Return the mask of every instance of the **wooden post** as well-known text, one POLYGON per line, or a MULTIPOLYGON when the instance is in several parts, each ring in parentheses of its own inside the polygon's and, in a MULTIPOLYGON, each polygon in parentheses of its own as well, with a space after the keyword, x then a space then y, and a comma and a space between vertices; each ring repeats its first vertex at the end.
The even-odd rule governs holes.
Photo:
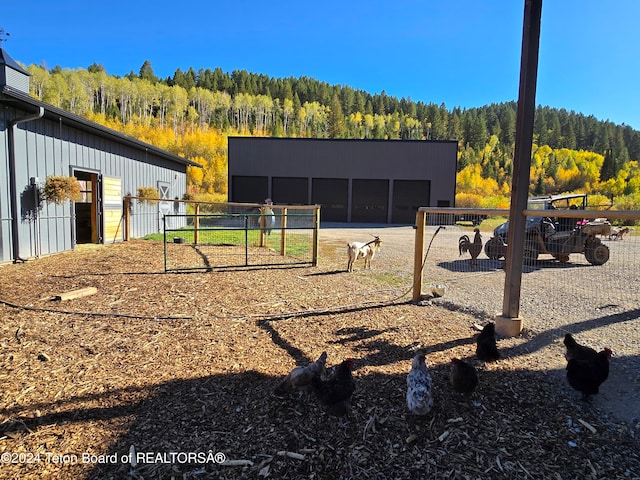
POLYGON ((313 237, 313 256, 312 265, 316 267, 318 263, 319 245, 319 238, 320 216, 320 207, 316 206, 314 211, 315 215, 314 214, 313 237))
POLYGON ((200 204, 195 202, 195 206, 194 210, 195 214, 194 219, 194 245, 198 245, 199 239, 199 214, 200 204))
POLYGON ((265 228, 266 224, 265 211, 265 207, 261 206, 260 209, 260 222, 259 220, 260 227, 259 246, 264 248, 265 244, 265 228))
POLYGON ((287 208, 283 206, 282 210, 281 221, 281 231, 280 252, 284 257, 286 249, 286 236, 287 214, 287 208))
POLYGON ((542 0, 525 0, 518 103, 517 107, 513 175, 509 221, 508 244, 505 260, 505 286, 503 300, 502 315, 496 318, 496 330, 500 335, 515 336, 522 330, 522 321, 519 317, 522 273, 522 261, 524 249, 526 218, 522 215, 527 206, 530 172, 534 120, 540 31, 542 0))
POLYGON ((123 207, 124 211, 124 241, 130 241, 130 218, 131 198, 127 196, 124 199, 124 203, 123 207))
POLYGON ((424 252, 424 245, 425 239, 424 239, 426 219, 426 212, 419 210, 416 215, 416 228, 414 252, 414 262, 413 285, 413 295, 412 297, 413 301, 418 301, 422 299, 422 268, 424 252))

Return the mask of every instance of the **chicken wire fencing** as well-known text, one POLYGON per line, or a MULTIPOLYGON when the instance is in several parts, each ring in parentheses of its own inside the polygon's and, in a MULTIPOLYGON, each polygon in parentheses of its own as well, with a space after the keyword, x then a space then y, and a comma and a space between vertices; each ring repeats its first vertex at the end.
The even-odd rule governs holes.
MULTIPOLYGON (((527 221, 522 268, 520 300, 520 317, 559 321, 569 317, 581 321, 622 315, 636 317, 640 314, 640 283, 637 278, 640 267, 640 237, 631 225, 640 220, 640 212, 554 212, 548 224, 549 217, 532 216, 536 212, 526 211, 527 221), (581 214, 589 218, 577 218, 581 214)), ((421 296, 443 297, 439 300, 490 319, 502 312, 506 278, 505 267, 506 239, 504 226, 508 219, 508 211, 488 213, 489 220, 477 225, 444 221, 445 225, 439 225, 435 222, 427 220, 422 243, 416 236, 416 249, 414 271, 414 299, 417 287, 421 296), (483 247, 478 251, 473 246, 476 235, 474 228, 478 228, 479 240, 483 247), (419 269, 421 278, 415 278, 419 269), (474 259, 472 252, 478 252, 474 259)))
POLYGON ((292 213, 285 207, 277 208, 273 206, 266 212, 264 208, 254 210, 261 213, 226 213, 194 215, 165 215, 163 219, 164 225, 164 257, 165 271, 206 270, 234 267, 317 264, 318 217, 316 208, 299 209, 292 213), (178 229, 172 225, 184 225, 178 229))

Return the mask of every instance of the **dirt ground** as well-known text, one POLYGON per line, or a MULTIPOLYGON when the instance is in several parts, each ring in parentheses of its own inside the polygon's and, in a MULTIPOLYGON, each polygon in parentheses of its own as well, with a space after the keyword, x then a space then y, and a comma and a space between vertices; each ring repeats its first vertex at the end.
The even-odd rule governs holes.
POLYGON ((283 479, 522 478, 589 479, 640 478, 639 422, 617 417, 594 402, 585 403, 564 382, 561 345, 538 350, 534 331, 498 341, 503 358, 492 365, 475 360, 475 327, 482 319, 432 302, 411 303, 404 276, 385 270, 382 255, 372 270, 347 273, 342 233, 321 234, 321 261, 317 267, 228 269, 194 273, 164 274, 161 244, 139 240, 116 245, 98 246, 0 268, 0 347, 0 478, 7 479, 44 478, 71 479, 140 478, 283 479), (354 357, 356 386, 351 413, 340 419, 326 414, 312 398, 293 396, 283 399, 272 396, 273 388, 293 367, 313 360, 327 350, 329 365, 354 357), (410 360, 417 351, 425 351, 434 381, 434 408, 426 417, 416 418, 407 413, 404 399, 410 360), (447 382, 451 357, 462 357, 477 366, 481 383, 469 398, 451 391, 447 382), (56 294, 93 286, 98 293, 66 301, 51 300, 56 294))

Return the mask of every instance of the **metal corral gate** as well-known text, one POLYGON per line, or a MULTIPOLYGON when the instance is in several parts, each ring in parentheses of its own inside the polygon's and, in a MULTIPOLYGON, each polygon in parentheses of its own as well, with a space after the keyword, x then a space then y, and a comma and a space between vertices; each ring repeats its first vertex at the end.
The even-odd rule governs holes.
POLYGON ((289 213, 286 207, 275 209, 273 213, 239 213, 196 215, 164 215, 164 244, 165 272, 191 270, 212 270, 216 268, 310 264, 317 265, 318 251, 319 206, 315 208, 309 213, 289 213), (172 225, 187 225, 179 228, 172 228, 172 225))
MULTIPOLYGON (((640 310, 640 284, 637 280, 637 273, 640 268, 640 236, 631 234, 640 219, 640 211, 600 210, 566 210, 525 210, 521 213, 527 217, 542 217, 546 211, 559 220, 574 219, 573 224, 584 219, 608 219, 610 230, 601 229, 594 234, 610 254, 610 259, 603 264, 592 264, 585 253, 572 253, 564 258, 546 253, 535 259, 522 255, 513 261, 521 262, 519 307, 523 317, 563 321, 567 318, 579 318, 580 322, 573 325, 588 325, 594 318, 609 322, 623 321, 627 317, 637 318, 640 310)), ((504 308, 507 294, 507 266, 503 256, 490 257, 486 248, 496 226, 509 219, 509 210, 421 207, 416 216, 416 235, 415 239, 413 299, 417 301, 429 295, 429 291, 423 292, 423 275, 431 284, 431 296, 442 295, 438 290, 446 289, 446 301, 473 312, 494 316, 504 308), (463 233, 473 237, 470 224, 465 230, 452 224, 460 214, 481 215, 492 220, 487 226, 482 222, 483 250, 473 265, 469 253, 459 256, 458 239, 463 233), (482 285, 482 300, 478 301, 477 283, 482 285), (431 235, 427 235, 426 225, 431 225, 431 235)), ((527 242, 524 234, 521 242, 527 242)))

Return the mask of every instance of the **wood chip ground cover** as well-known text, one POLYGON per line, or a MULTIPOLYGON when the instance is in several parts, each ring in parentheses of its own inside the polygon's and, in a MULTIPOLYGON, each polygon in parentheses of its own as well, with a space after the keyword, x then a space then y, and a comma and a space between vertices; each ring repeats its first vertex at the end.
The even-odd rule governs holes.
POLYGON ((91 248, 0 268, 1 355, 0 360, 0 477, 4 479, 54 478, 59 479, 183 478, 374 479, 448 478, 453 479, 524 478, 585 479, 640 478, 638 425, 620 420, 585 402, 566 385, 562 375, 561 344, 534 353, 529 349, 535 331, 498 342, 505 358, 494 364, 480 364, 474 357, 477 318, 433 303, 413 304, 406 292, 380 273, 385 267, 374 261, 373 271, 346 273, 341 249, 324 243, 319 267, 235 269, 176 274, 163 274, 162 244, 141 241, 91 248), (312 398, 277 398, 270 395, 277 382, 295 366, 315 359, 325 349, 330 365, 350 356, 356 360, 356 390, 350 415, 339 419, 326 415, 312 398), (435 409, 426 418, 412 418, 403 403, 410 360, 417 350, 426 352, 435 387, 435 409), (447 385, 450 358, 466 358, 479 368, 480 386, 470 397, 458 396, 447 385), (98 293, 64 302, 50 300, 54 294, 94 286, 98 293), (138 461, 134 467, 129 461, 131 452, 138 461))

